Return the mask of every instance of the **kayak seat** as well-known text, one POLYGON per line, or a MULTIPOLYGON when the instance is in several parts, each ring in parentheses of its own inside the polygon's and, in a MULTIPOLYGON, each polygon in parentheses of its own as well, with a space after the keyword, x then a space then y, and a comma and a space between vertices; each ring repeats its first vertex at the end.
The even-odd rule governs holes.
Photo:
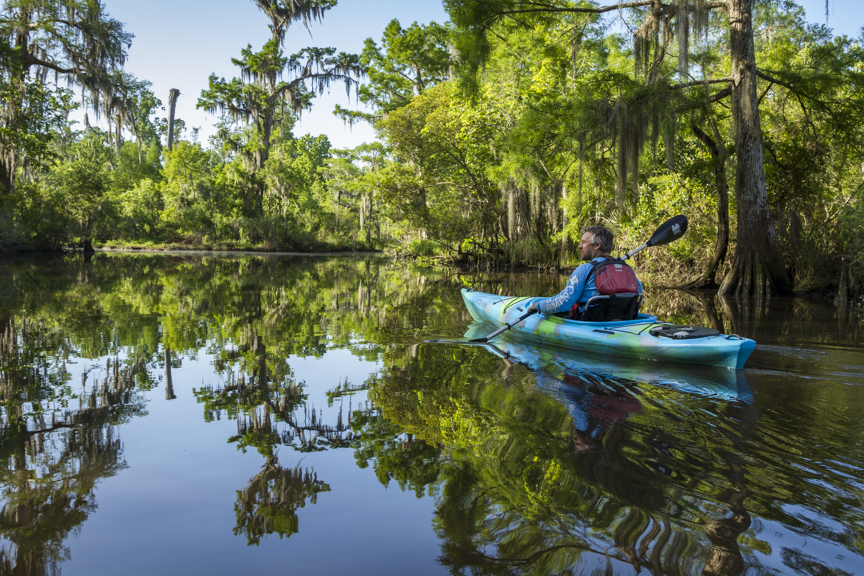
POLYGON ((599 295, 591 298, 585 305, 576 320, 592 322, 605 322, 629 320, 637 319, 642 297, 637 293, 619 293, 608 295, 599 295))

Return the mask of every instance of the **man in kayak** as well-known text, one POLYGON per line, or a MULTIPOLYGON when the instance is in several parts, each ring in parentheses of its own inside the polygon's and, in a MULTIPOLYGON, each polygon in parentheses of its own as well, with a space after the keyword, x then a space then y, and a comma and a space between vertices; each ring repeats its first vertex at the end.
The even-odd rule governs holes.
MULTIPOLYGON (((599 295, 596 283, 595 262, 601 262, 605 260, 613 260, 610 254, 613 246, 614 236, 610 231, 600 225, 583 228, 583 233, 579 247, 581 260, 586 262, 575 269, 571 275, 566 286, 558 295, 532 303, 528 310, 535 310, 547 314, 573 311, 574 305, 579 304, 578 310, 582 309, 589 299, 599 295)), ((637 278, 638 294, 642 294, 642 284, 637 278)))

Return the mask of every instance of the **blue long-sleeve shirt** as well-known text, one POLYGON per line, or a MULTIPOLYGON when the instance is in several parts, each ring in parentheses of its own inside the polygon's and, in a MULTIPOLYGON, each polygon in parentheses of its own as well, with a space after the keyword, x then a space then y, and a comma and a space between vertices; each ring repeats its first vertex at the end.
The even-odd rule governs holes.
MULTIPOLYGON (((591 298, 599 294, 596 287, 596 280, 594 275, 588 278, 593 268, 592 264, 588 262, 577 267, 571 275, 565 288, 555 296, 534 302, 541 313, 551 314, 569 311, 578 301, 581 305, 591 298)), ((596 257, 592 261, 603 261, 606 257, 596 257)), ((639 285, 639 295, 643 289, 640 280, 639 285)))

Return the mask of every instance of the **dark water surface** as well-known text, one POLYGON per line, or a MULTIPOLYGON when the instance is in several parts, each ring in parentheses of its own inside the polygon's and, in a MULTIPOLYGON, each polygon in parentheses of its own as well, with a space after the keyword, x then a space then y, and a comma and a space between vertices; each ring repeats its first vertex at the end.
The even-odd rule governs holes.
POLYGON ((365 258, 222 257, 101 254, 91 259, 8 259, 0 265, 0 574, 592 574, 864 574, 864 318, 804 301, 773 300, 764 306, 672 291, 649 290, 645 310, 669 320, 713 326, 756 339, 759 344, 744 372, 609 361, 504 338, 486 346, 452 342, 489 328, 472 324, 458 293, 461 285, 508 294, 553 294, 566 278, 532 274, 454 274, 365 258))

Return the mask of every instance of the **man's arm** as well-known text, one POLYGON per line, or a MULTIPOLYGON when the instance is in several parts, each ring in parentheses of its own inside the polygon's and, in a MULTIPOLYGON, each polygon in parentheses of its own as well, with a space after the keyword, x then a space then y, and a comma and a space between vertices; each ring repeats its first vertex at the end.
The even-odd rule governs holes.
POLYGON ((565 288, 558 295, 534 303, 530 308, 536 309, 543 313, 550 314, 565 311, 569 311, 576 303, 584 290, 586 281, 593 267, 590 263, 581 265, 572 273, 565 288))

